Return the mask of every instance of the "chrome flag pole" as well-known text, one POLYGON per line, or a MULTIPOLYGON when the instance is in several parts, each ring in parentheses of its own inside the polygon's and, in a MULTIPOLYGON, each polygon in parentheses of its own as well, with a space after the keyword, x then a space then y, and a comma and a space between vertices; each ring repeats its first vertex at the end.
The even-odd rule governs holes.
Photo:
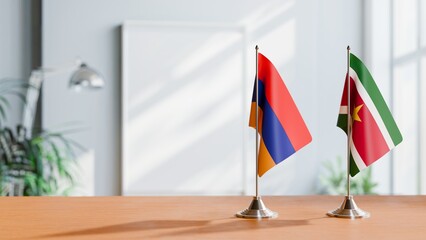
POLYGON ((255 48, 256 58, 256 71, 255 75, 256 93, 256 112, 255 110, 256 116, 256 141, 255 145, 256 149, 255 153, 256 153, 255 159, 256 157, 256 168, 255 177, 256 181, 255 186, 256 190, 255 195, 256 198, 259 198, 258 187, 258 183, 259 177, 258 173, 259 167, 259 155, 258 157, 259 151, 259 110, 259 100, 258 102, 259 97, 258 70, 258 46, 257 44, 255 48))
POLYGON ((332 217, 349 218, 367 218, 371 215, 369 213, 362 210, 357 206, 354 200, 352 195, 350 193, 350 170, 351 150, 350 152, 352 141, 352 127, 351 110, 350 112, 351 106, 351 92, 350 69, 350 45, 347 48, 347 74, 346 78, 347 88, 347 193, 343 202, 340 207, 335 210, 327 212, 327 215, 332 217))
POLYGON ((258 67, 258 50, 259 48, 257 44, 255 48, 256 52, 256 64, 255 85, 256 105, 256 109, 255 113, 256 118, 255 123, 256 121, 256 152, 255 150, 256 156, 256 178, 255 189, 256 187, 255 195, 249 207, 246 209, 237 213, 236 216, 242 218, 255 218, 259 219, 264 218, 274 218, 278 216, 278 214, 268 209, 263 202, 259 194, 259 188, 258 186, 259 176, 258 172, 259 168, 259 160, 258 156, 259 152, 259 111, 258 112, 259 105, 258 98, 259 100, 258 67))

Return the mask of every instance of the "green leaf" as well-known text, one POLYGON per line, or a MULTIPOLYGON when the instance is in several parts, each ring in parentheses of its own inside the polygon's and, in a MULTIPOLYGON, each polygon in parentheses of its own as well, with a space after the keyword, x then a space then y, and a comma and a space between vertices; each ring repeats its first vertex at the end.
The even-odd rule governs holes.
POLYGON ((36 193, 37 191, 37 183, 36 185, 37 177, 35 175, 30 173, 31 174, 26 174, 24 179, 25 181, 26 187, 29 188, 30 192, 29 194, 36 193))
MULTIPOLYGON (((17 149, 24 155, 25 160, 19 163, 13 162, 7 165, 1 163, 2 159, 0 157, 0 184, 6 178, 2 177, 11 169, 19 169, 27 171, 24 178, 24 195, 49 195, 60 194, 59 183, 61 183, 60 189, 69 187, 71 189, 75 184, 75 180, 73 172, 73 166, 77 166, 77 162, 75 162, 75 156, 74 152, 78 144, 74 144, 73 140, 66 137, 61 133, 55 132, 43 131, 43 134, 27 139, 20 143, 21 147, 17 149)), ((0 152, 6 150, 13 152, 14 150, 10 147, 12 142, 8 138, 9 130, 0 129, 0 140, 3 138, 7 145, 0 144, 0 152)), ((16 133, 12 132, 12 138, 17 139, 16 133)), ((66 191, 64 194, 68 194, 66 191)))
POLYGON ((11 106, 10 103, 4 96, 0 96, 0 102, 6 106, 8 108, 12 107, 11 106))
POLYGON ((0 105, 0 111, 1 119, 6 120, 7 118, 5 111, 3 107, 3 106, 0 105))

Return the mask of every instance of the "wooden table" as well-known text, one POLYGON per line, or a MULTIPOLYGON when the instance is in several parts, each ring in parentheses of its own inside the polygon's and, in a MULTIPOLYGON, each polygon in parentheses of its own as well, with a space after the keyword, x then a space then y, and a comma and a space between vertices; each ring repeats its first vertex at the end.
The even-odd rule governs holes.
POLYGON ((370 218, 355 220, 332 218, 325 216, 326 212, 339 206, 344 197, 337 196, 308 196, 292 197, 263 197, 265 204, 271 209, 279 213, 279 217, 271 220, 250 220, 235 218, 234 214, 238 211, 246 208, 251 201, 251 197, 59 197, 0 197, 1 222, 0 227, 0 239, 149 239, 158 238, 181 239, 342 239, 405 239, 426 239, 426 196, 356 196, 355 199, 360 207, 372 213, 370 218))

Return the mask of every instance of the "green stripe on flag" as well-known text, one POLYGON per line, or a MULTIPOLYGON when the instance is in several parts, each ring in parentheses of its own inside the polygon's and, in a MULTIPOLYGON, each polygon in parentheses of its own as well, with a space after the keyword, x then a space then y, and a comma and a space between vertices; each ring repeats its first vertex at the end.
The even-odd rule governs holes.
POLYGON ((352 153, 350 156, 350 175, 353 177, 358 173, 360 172, 359 168, 357 167, 356 163, 353 158, 352 153))
POLYGON ((338 127, 341 128, 347 135, 347 123, 348 115, 346 114, 339 114, 337 124, 338 127))
POLYGON ((390 135, 395 146, 399 144, 402 140, 402 136, 395 122, 389 109, 369 71, 358 57, 351 53, 350 56, 350 66, 357 74, 360 81, 363 85, 369 95, 381 117, 390 135))

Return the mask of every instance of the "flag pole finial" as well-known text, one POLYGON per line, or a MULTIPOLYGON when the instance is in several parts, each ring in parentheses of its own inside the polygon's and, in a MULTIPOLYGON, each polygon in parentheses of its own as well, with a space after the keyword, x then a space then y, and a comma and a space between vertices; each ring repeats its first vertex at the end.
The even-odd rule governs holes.
POLYGON ((259 48, 257 44, 255 47, 255 50, 258 50, 259 48))
POLYGON ((347 47, 348 52, 349 51, 351 50, 351 49, 349 45, 347 47))

